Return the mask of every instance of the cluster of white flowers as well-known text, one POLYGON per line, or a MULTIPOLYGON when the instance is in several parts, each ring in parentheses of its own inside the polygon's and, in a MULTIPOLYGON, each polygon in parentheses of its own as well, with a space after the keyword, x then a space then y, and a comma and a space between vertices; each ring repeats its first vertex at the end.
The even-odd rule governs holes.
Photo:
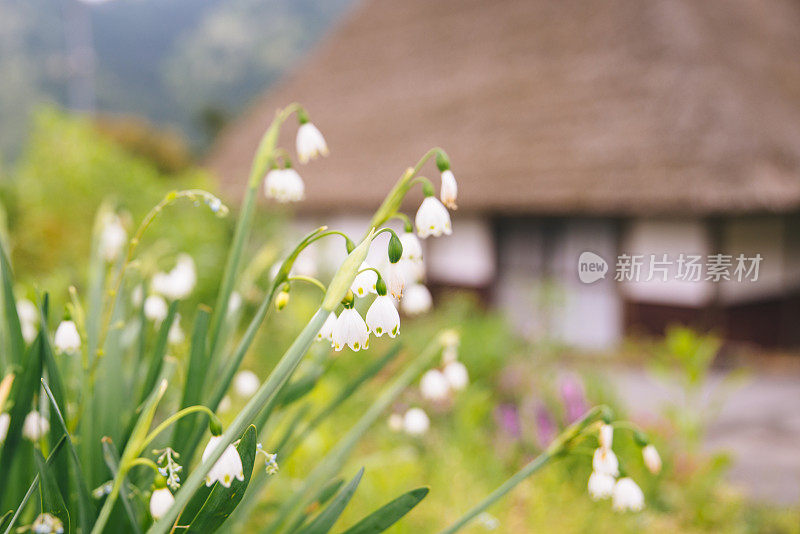
MULTIPOLYGON (((50 425, 48 420, 36 411, 32 411, 27 414, 23 423, 22 433, 25 438, 33 442, 39 441, 50 429, 50 425)), ((4 442, 7 436, 10 423, 10 416, 7 412, 0 414, 0 443, 4 442)))
MULTIPOLYGON (((588 482, 588 491, 593 499, 598 500, 612 498, 612 508, 617 511, 641 511, 644 506, 644 493, 632 478, 625 476, 617 479, 620 475, 619 462, 612 449, 613 433, 613 426, 604 423, 600 428, 598 436, 599 446, 595 451, 593 457, 593 471, 588 482)), ((661 467, 657 451, 652 445, 648 445, 643 450, 646 466, 655 474, 661 467)))
POLYGON ((35 305, 29 299, 19 299, 16 303, 17 312, 19 319, 23 338, 26 343, 31 343, 35 338, 38 331, 39 317, 39 313, 35 305))
POLYGON ((58 517, 48 513, 42 513, 35 519, 30 528, 31 532, 35 534, 63 534, 65 531, 63 523, 58 517))
POLYGON ((195 287, 197 280, 197 275, 194 260, 187 254, 180 254, 177 259, 175 267, 168 272, 159 272, 154 275, 151 282, 151 288, 153 292, 171 300, 181 299, 187 297, 195 287))
MULTIPOLYGON (((281 203, 296 202, 303 200, 305 193, 304 183, 298 172, 291 167, 291 162, 285 158, 283 168, 274 167, 268 171, 264 179, 264 188, 266 196, 276 200, 281 203)), ((308 121, 307 117, 303 111, 300 115, 301 124, 298 130, 296 140, 296 150, 299 163, 304 164, 321 155, 328 156, 328 148, 325 140, 318 128, 308 121)))
POLYGON ((469 383, 469 374, 465 365, 458 360, 458 338, 455 336, 446 343, 443 349, 441 367, 428 370, 420 379, 420 392, 423 398, 432 402, 442 402, 450 399, 453 393, 465 389, 469 383))
POLYGON ((402 431, 409 435, 414 436, 424 435, 430 429, 430 420, 427 414, 422 408, 416 407, 412 407, 403 414, 393 413, 389 418, 389 428, 397 432, 402 431))

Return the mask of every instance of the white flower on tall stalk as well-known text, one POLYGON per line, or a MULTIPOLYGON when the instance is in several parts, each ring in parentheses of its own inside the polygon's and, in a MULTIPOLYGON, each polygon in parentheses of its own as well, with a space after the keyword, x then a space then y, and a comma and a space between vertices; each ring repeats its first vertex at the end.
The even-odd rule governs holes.
POLYGON ((64 320, 58 326, 54 335, 54 345, 57 351, 65 353, 74 353, 79 351, 81 347, 81 339, 75 323, 71 320, 64 320))
POLYGON ((157 520, 164 516, 174 503, 175 500, 170 490, 166 487, 162 487, 153 490, 150 500, 149 505, 150 512, 152 517, 157 520))
POLYGON ((612 508, 617 511, 639 511, 643 509, 644 505, 644 496, 642 491, 638 485, 629 477, 625 477, 618 480, 614 487, 613 493, 612 508))
POLYGON ((359 268, 359 272, 354 279, 350 288, 354 295, 361 298, 365 297, 370 293, 376 293, 376 285, 378 278, 377 274, 365 260, 359 268))
POLYGON ((422 284, 415 283, 409 286, 405 289, 405 294, 401 302, 401 308, 404 313, 408 315, 416 315, 424 313, 430 310, 432 306, 432 297, 427 287, 422 284))
POLYGON ((49 431, 50 427, 48 420, 35 410, 27 414, 23 423, 22 435, 27 439, 34 442, 40 439, 49 431))
POLYGON ((615 477, 619 475, 619 465, 618 460, 614 452, 610 449, 600 447, 595 450, 593 457, 593 470, 598 473, 605 474, 615 477))
POLYGON ((42 513, 35 519, 30 528, 31 532, 34 534, 62 534, 65 532, 63 522, 57 517, 48 513, 42 513))
POLYGON ((100 251, 104 259, 109 262, 115 261, 120 255, 127 240, 127 233, 119 217, 115 214, 109 213, 104 221, 99 240, 100 251))
POLYGON ((180 325, 180 314, 175 314, 174 320, 170 327, 168 334, 168 343, 176 345, 184 342, 185 338, 185 334, 183 330, 180 325))
POLYGON ((366 317, 366 323, 370 332, 380 337, 386 332, 392 339, 399 333, 400 321, 399 314, 390 296, 384 294, 376 297, 367 312, 366 317))
POLYGON ((437 237, 443 234, 448 235, 452 233, 451 219, 447 209, 435 196, 428 196, 423 201, 416 214, 415 221, 419 237, 424 239, 431 235, 437 237))
POLYGON ((658 474, 662 467, 662 462, 659 454, 656 448, 651 444, 647 444, 642 450, 643 460, 648 470, 653 474, 658 474))
POLYGON ((260 381, 257 375, 253 372, 249 370, 243 370, 238 372, 234 378, 234 390, 240 397, 250 397, 257 391, 260 385, 260 381))
POLYGON ((5 441, 10 423, 10 415, 7 413, 2 413, 0 416, 0 443, 3 443, 5 441))
POLYGON ((457 391, 465 389, 469 383, 469 376, 468 371, 465 365, 458 361, 453 361, 447 364, 446 364, 442 371, 451 389, 457 391))
POLYGON ((317 340, 321 340, 326 339, 331 342, 333 341, 333 335, 337 319, 335 312, 331 312, 322 326, 316 337, 317 340))
POLYGON ((167 273, 160 272, 154 275, 151 284, 151 290, 172 300, 182 299, 188 296, 194 288, 197 281, 196 267, 193 258, 187 254, 179 254, 175 267, 167 273))
POLYGON ((608 449, 612 448, 613 432, 613 427, 608 424, 602 424, 599 430, 598 435, 598 440, 601 448, 608 449))
POLYGON ((450 385, 447 379, 443 373, 437 369, 432 369, 424 373, 420 381, 420 391, 424 399, 432 401, 441 401, 448 398, 450 391, 450 385))
MULTIPOLYGON (((226 448, 223 453, 206 476, 206 486, 210 486, 217 481, 225 487, 229 488, 234 478, 240 481, 244 480, 243 468, 239 454, 235 447, 230 443, 226 448)), ((202 458, 202 462, 206 461, 212 451, 217 445, 222 436, 212 436, 203 453, 202 458)))
POLYGON ((609 498, 613 495, 615 484, 615 480, 613 476, 603 473, 592 472, 588 482, 588 490, 592 499, 599 500, 609 498))
POLYGON ((296 149, 299 162, 304 164, 311 160, 316 159, 319 155, 328 156, 329 152, 325 139, 317 127, 310 122, 305 122, 298 128, 296 140, 296 149))
POLYGON ((358 351, 361 349, 367 349, 369 344, 369 332, 366 324, 358 312, 353 308, 345 308, 340 314, 336 322, 333 333, 333 347, 335 351, 341 351, 347 345, 354 351, 358 351))
POLYGON ((453 210, 457 210, 457 184, 454 175, 450 169, 447 169, 441 172, 441 187, 440 194, 442 203, 448 208, 453 210))
POLYGON ((144 306, 144 313, 146 318, 157 323, 161 323, 166 317, 168 313, 168 307, 164 298, 159 295, 150 295, 145 299, 144 306))
POLYGON ((29 299, 19 299, 16 304, 17 313, 20 321, 22 336, 26 343, 31 343, 35 338, 38 332, 37 326, 39 321, 39 314, 35 305, 29 299))
POLYGON ((399 431, 403 430, 404 422, 404 417, 397 413, 392 413, 388 419, 388 425, 390 429, 395 432, 399 432, 399 431))
POLYGON ((303 200, 305 189, 303 180, 295 170, 289 167, 282 169, 273 169, 268 172, 265 178, 265 193, 268 198, 272 198, 281 203, 296 202, 303 200))
POLYGON ((430 420, 425 411, 420 408, 416 407, 408 410, 403 417, 403 430, 410 435, 418 436, 426 433, 430 426, 430 420))
POLYGON ((403 291, 405 284, 405 279, 402 267, 403 259, 399 263, 389 263, 385 270, 385 274, 384 278, 386 282, 389 293, 398 300, 402 298, 403 291))

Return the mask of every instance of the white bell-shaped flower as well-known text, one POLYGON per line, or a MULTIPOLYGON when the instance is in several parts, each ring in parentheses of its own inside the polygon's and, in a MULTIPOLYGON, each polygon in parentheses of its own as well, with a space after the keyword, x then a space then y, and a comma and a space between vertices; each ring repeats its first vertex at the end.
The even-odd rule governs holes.
POLYGON ((105 260, 109 262, 115 261, 120 255, 127 240, 127 233, 119 217, 115 214, 108 214, 105 220, 100 234, 99 241, 100 252, 105 260))
POLYGON ((420 391, 424 399, 432 401, 441 401, 446 400, 450 392, 450 385, 444 374, 439 369, 432 369, 424 373, 420 381, 420 391))
POLYGON ((441 172, 441 187, 440 194, 442 203, 448 208, 453 210, 457 209, 457 184, 454 175, 450 169, 447 169, 441 172))
POLYGON ((642 450, 643 460, 648 470, 653 474, 657 474, 661 471, 662 463, 660 456, 656 448, 651 444, 647 444, 642 450))
POLYGON ((435 196, 428 196, 423 201, 418 210, 415 218, 415 222, 418 236, 423 239, 429 236, 439 237, 443 234, 448 235, 452 233, 451 219, 447 209, 435 196))
POLYGON ((310 122, 304 122, 298 129, 296 140, 296 149, 299 161, 304 164, 311 160, 316 159, 319 155, 323 156, 327 156, 329 152, 326 142, 322 134, 317 127, 310 122))
POLYGON ((595 500, 599 500, 609 498, 613 495, 615 484, 615 480, 613 476, 603 473, 592 472, 588 482, 588 490, 592 499, 595 500))
POLYGON ((403 260, 397 263, 389 263, 386 268, 384 278, 386 282, 389 293, 396 299, 401 299, 405 285, 405 278, 402 266, 403 260))
POLYGON ((30 528, 33 534, 63 534, 65 531, 63 523, 59 518, 49 513, 42 513, 35 519, 30 528))
POLYGON ((617 481, 613 491, 612 508, 617 511, 639 511, 643 509, 644 505, 644 496, 642 491, 638 485, 629 477, 624 477, 617 481))
POLYGON ((331 312, 322 326, 316 337, 317 340, 321 340, 326 339, 331 342, 333 341, 333 335, 337 319, 335 312, 331 312))
POLYGON ((0 416, 0 443, 3 443, 5 441, 8 431, 10 423, 10 415, 7 413, 2 413, 0 416))
POLYGON ((144 313, 146 318, 157 323, 162 322, 166 317, 168 313, 168 307, 164 298, 159 295, 150 295, 145 299, 144 306, 144 313))
POLYGON ((234 390, 240 397, 251 397, 258 389, 260 385, 260 381, 257 375, 253 372, 249 370, 243 370, 238 372, 234 378, 234 390))
POLYGON ((353 351, 358 351, 362 349, 367 349, 369 344, 369 331, 366 324, 358 312, 353 308, 345 308, 340 314, 335 325, 333 333, 333 347, 335 351, 341 351, 345 346, 349 346, 353 351))
POLYGON ((415 262, 423 262, 423 254, 421 242, 420 242, 418 237, 412 232, 404 232, 398 236, 404 249, 400 259, 415 262))
POLYGON ((619 476, 619 465, 618 460, 615 454, 611 449, 600 447, 595 450, 593 457, 593 470, 598 473, 605 474, 615 477, 619 476))
POLYGON ((359 272, 356 276, 350 288, 354 295, 361 298, 365 297, 371 293, 376 294, 376 285, 378 278, 377 274, 365 260, 359 268, 359 272))
POLYGON ((393 338, 399 333, 400 321, 399 314, 390 296, 384 294, 376 297, 367 312, 366 317, 366 323, 370 332, 379 337, 386 333, 393 338))
POLYGON ((27 439, 34 442, 42 438, 50 429, 49 421, 38 412, 34 410, 27 414, 23 423, 22 435, 27 439))
POLYGON ((442 371, 449 384, 450 388, 457 391, 465 389, 469 383, 469 376, 468 371, 465 365, 458 361, 451 361, 445 365, 442 371))
POLYGON ((54 335, 54 345, 57 351, 65 353, 74 353, 79 351, 81 347, 81 339, 75 323, 71 320, 64 320, 58 326, 54 335))
POLYGON ((197 275, 194 260, 187 254, 180 254, 177 259, 176 265, 173 269, 166 273, 161 272, 154 275, 151 284, 151 289, 155 292, 171 300, 183 299, 189 295, 195 287, 197 280, 197 275))
POLYGON ((609 449, 612 447, 613 433, 613 427, 608 424, 602 424, 599 430, 598 435, 598 440, 601 448, 609 449))
POLYGON ((281 203, 296 202, 303 200, 305 192, 304 182, 298 173, 293 168, 286 168, 282 169, 273 169, 268 172, 265 179, 265 193, 268 198, 272 198, 281 203))
POLYGON ((409 286, 405 289, 403 298, 401 302, 401 308, 404 313, 408 315, 418 315, 426 312, 430 310, 432 306, 432 296, 426 286, 417 283, 409 286))
MULTIPOLYGON (((225 487, 229 488, 234 478, 243 482, 244 478, 242 462, 238 452, 232 444, 229 444, 220 457, 206 476, 206 486, 211 486, 217 481, 225 487)), ((212 436, 203 453, 201 461, 205 462, 209 456, 212 450, 216 447, 222 436, 212 436)))
POLYGON ((430 424, 430 420, 425 411, 420 408, 416 407, 408 410, 403 417, 403 430, 410 435, 418 436, 424 434, 429 430, 430 424))
POLYGON ((177 345, 183 343, 185 340, 185 334, 180 324, 180 314, 175 314, 175 317, 168 333, 168 341, 170 344, 177 345))
POLYGON ((17 313, 21 323, 38 323, 39 317, 39 313, 35 304, 29 300, 24 298, 17 300, 16 305, 17 313))
POLYGON ((174 503, 175 500, 170 490, 166 487, 162 487, 153 490, 150 500, 149 505, 150 512, 152 517, 157 520, 164 516, 174 503))

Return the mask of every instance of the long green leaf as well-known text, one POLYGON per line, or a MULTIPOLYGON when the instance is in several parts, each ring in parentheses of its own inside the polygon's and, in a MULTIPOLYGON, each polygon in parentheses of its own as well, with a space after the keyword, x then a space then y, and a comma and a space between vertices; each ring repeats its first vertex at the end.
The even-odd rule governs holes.
POLYGON ((344 479, 334 479, 329 482, 319 490, 317 494, 307 507, 303 515, 299 517, 289 530, 291 532, 297 532, 303 524, 305 524, 308 519, 313 513, 317 511, 338 493, 339 489, 344 485, 344 479))
POLYGON ((70 532, 70 517, 61 493, 52 471, 48 469, 44 458, 39 450, 35 449, 34 454, 39 473, 41 502, 41 509, 42 513, 48 513, 60 519, 63 523, 65 532, 70 532))
POLYGON ((376 534, 384 531, 402 518, 429 494, 429 488, 423 487, 408 492, 388 503, 360 521, 355 525, 346 530, 341 534, 376 534))
POLYGON ((0 269, 2 273, 3 311, 4 312, 6 337, 8 345, 7 350, 10 357, 10 363, 21 364, 25 351, 25 343, 22 335, 20 322, 16 307, 16 300, 13 289, 13 275, 8 257, 3 247, 0 244, 0 269))
MULTIPOLYGON (((15 511, 13 516, 10 521, 5 527, 5 530, 3 534, 11 534, 13 528, 22 512, 26 506, 29 500, 39 485, 39 474, 37 473, 24 496, 15 511)), ((45 465, 48 467, 54 462, 62 448, 67 438, 63 438, 57 442, 48 456, 45 465)))
POLYGON ((6 528, 7 523, 11 521, 12 518, 14 513, 13 510, 9 510, 1 516, 0 517, 0 529, 2 529, 6 528))
MULTIPOLYGON (((191 348, 187 367, 182 399, 180 405, 180 409, 202 403, 202 393, 208 369, 206 355, 206 337, 209 324, 210 314, 207 308, 201 307, 196 314, 191 341, 191 348)), ((184 457, 190 457, 186 454, 185 445, 188 437, 192 435, 199 422, 207 416, 198 414, 184 417, 175 425, 173 443, 174 448, 184 457)))
POLYGON ((69 452, 73 462, 73 468, 76 474, 78 493, 77 497, 79 514, 78 515, 79 524, 82 532, 89 532, 91 528, 91 519, 94 515, 94 509, 82 470, 80 461, 72 439, 55 396, 47 382, 42 378, 42 386, 51 403, 53 417, 61 430, 61 435, 65 438, 69 452))
POLYGON ((361 479, 365 469, 362 467, 354 478, 348 484, 317 517, 299 531, 298 534, 327 534, 335 524, 354 494, 361 479))
MULTIPOLYGON (((120 490, 120 499, 133 531, 135 534, 139 534, 141 531, 137 510, 133 505, 131 501, 132 496, 130 491, 124 483, 120 490)), ((105 462, 113 478, 117 476, 119 468, 119 454, 111 439, 106 437, 102 441, 103 454, 105 462)))
POLYGON ((232 513, 243 497, 251 477, 257 449, 257 433, 254 426, 250 426, 245 432, 237 448, 242 461, 244 481, 234 479, 230 487, 226 488, 220 484, 216 483, 202 508, 189 526, 187 532, 201 534, 211 533, 219 529, 232 513))

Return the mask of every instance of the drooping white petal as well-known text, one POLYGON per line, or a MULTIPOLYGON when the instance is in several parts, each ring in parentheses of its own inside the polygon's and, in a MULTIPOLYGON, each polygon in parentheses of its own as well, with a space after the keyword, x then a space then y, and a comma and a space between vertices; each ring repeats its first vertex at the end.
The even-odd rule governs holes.
POLYGON ((268 198, 272 198, 282 203, 303 201, 305 188, 303 180, 297 172, 291 168, 285 169, 273 169, 268 172, 265 179, 265 193, 268 198))
POLYGON ((7 435, 8 430, 10 423, 10 415, 7 413, 2 413, 0 416, 0 443, 4 442, 7 435))
POLYGON ((437 369, 431 369, 424 374, 420 381, 420 390, 423 398, 433 401, 441 401, 448 398, 450 391, 450 385, 447 379, 443 373, 437 369))
POLYGON ((31 441, 37 441, 47 433, 50 428, 49 421, 38 412, 36 411, 32 411, 27 414, 23 423, 22 433, 25 438, 31 441))
POLYGON ((359 268, 359 272, 356 276, 350 288, 354 295, 360 298, 366 297, 370 293, 376 294, 377 273, 370 268, 371 267, 367 262, 363 262, 359 268))
POLYGON ((234 378, 234 391, 242 397, 250 397, 257 391, 260 385, 260 381, 257 375, 253 372, 249 370, 243 370, 238 372, 234 378))
POLYGON ((611 497, 614 491, 615 483, 615 479, 610 475, 602 473, 593 472, 590 477, 588 483, 588 490, 592 499, 597 500, 605 499, 611 497))
POLYGON ((401 303, 402 311, 408 315, 416 315, 427 312, 432 307, 432 297, 427 287, 421 284, 412 284, 405 289, 405 293, 401 303))
POLYGON ((333 340, 333 335, 337 319, 335 312, 331 312, 318 333, 316 337, 317 340, 321 340, 326 339, 332 342, 333 340))
POLYGON ((609 475, 615 477, 619 475, 619 464, 616 456, 612 450, 600 447, 595 450, 593 457, 593 470, 596 472, 609 475))
POLYGON ((441 187, 440 194, 442 203, 448 208, 453 210, 457 209, 457 183, 451 170, 447 169, 441 173, 441 187))
POLYGON ((175 317, 168 333, 168 339, 169 343, 174 345, 182 343, 185 339, 185 335, 183 330, 180 325, 180 314, 175 314, 175 317))
POLYGON ((386 295, 380 296, 379 294, 375 299, 368 310, 366 316, 366 323, 370 332, 379 337, 386 333, 393 338, 399 333, 400 321, 399 314, 390 296, 386 295))
POLYGON ((405 279, 402 266, 403 260, 397 263, 389 263, 385 270, 385 274, 384 278, 386 282, 388 291, 395 299, 402 299, 403 290, 405 285, 405 279))
POLYGON ((369 344, 369 332, 366 324, 356 309, 350 308, 342 311, 337 320, 333 334, 333 346, 334 350, 339 351, 348 346, 354 351, 358 351, 362 349, 367 349, 369 344))
POLYGON ((144 306, 144 311, 145 317, 149 320, 159 323, 165 319, 168 313, 168 307, 166 301, 159 295, 150 295, 145 299, 144 306))
POLYGON ((415 222, 417 229, 417 233, 420 238, 426 238, 431 235, 437 237, 443 234, 448 235, 452 234, 452 227, 449 213, 446 207, 435 197, 429 196, 424 199, 417 212, 415 222))
POLYGON ((164 516, 174 503, 174 497, 168 488, 164 487, 164 488, 155 489, 152 494, 149 504, 150 513, 153 519, 159 519, 164 516))
POLYGON ((59 324, 54 335, 54 346, 59 352, 70 353, 74 353, 79 351, 81 347, 81 339, 76 326, 74 322, 70 320, 65 320, 59 324))
POLYGON ((151 288, 154 292, 171 300, 183 299, 189 295, 196 285, 197 279, 196 267, 193 259, 187 254, 181 254, 178 257, 175 267, 168 272, 159 272, 154 275, 151 282, 151 288))
POLYGON ((654 474, 658 474, 662 468, 662 464, 660 456, 656 448, 651 444, 649 444, 644 447, 642 451, 644 463, 649 471, 654 474))
POLYGON ((408 410, 405 414, 403 420, 403 428, 407 434, 418 436, 426 433, 430 426, 430 421, 425 411, 420 408, 415 407, 408 410))
POLYGON ((423 257, 422 246, 417 236, 412 232, 403 232, 399 237, 400 240, 403 247, 401 258, 407 260, 414 262, 423 262, 423 257))
MULTIPOLYGON (((206 476, 206 486, 211 486, 214 482, 218 482, 226 488, 230 486, 234 478, 243 481, 244 479, 243 468, 239 454, 235 447, 230 443, 206 476)), ((222 436, 212 436, 203 453, 202 458, 203 463, 207 460, 211 452, 220 440, 222 436)))
POLYGON ((465 365, 458 361, 451 361, 450 363, 446 364, 443 370, 443 373, 449 384, 450 388, 457 391, 465 389, 469 383, 469 376, 468 371, 465 365))
POLYGON ((305 122, 298 129, 296 140, 296 149, 299 161, 304 164, 313 159, 317 159, 318 155, 327 156, 329 152, 326 142, 322 134, 316 126, 309 122, 305 122))
POLYGON ((39 317, 39 313, 37 308, 34 303, 27 299, 18 299, 16 303, 17 314, 21 323, 31 323, 35 324, 38 323, 39 317))
POLYGON ((625 477, 617 480, 613 493, 612 508, 617 511, 639 511, 643 509, 644 505, 644 496, 642 491, 636 483, 630 477, 625 477))

